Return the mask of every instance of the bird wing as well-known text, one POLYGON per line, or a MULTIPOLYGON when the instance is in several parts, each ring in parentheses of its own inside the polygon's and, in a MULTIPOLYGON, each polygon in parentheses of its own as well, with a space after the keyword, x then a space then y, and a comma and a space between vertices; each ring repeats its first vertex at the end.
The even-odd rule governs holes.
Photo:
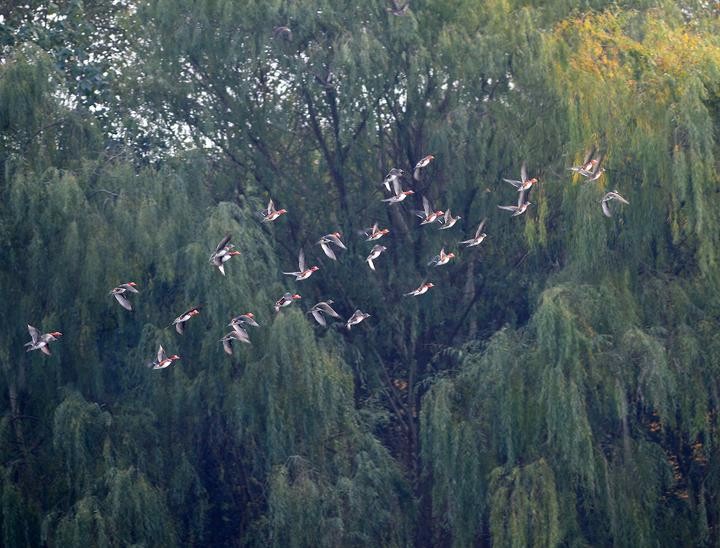
POLYGON ((511 184, 515 187, 518 188, 522 186, 522 181, 507 179, 508 178, 503 178, 503 182, 504 181, 511 184))
POLYGON ((608 206, 608 200, 604 199, 601 201, 601 205, 603 213, 606 217, 612 217, 612 214, 608 206))
POLYGON ((327 325, 325 320, 321 313, 317 310, 311 310, 311 313, 314 319, 323 327, 327 325))
POLYGON ((483 219, 483 220, 479 225, 475 234, 475 239, 477 239, 480 235, 481 234, 486 222, 486 219, 483 219))
POLYGON ((332 234, 328 236, 332 241, 334 243, 339 247, 343 249, 347 249, 346 247, 339 237, 338 237, 333 234, 332 234))
POLYGON ((272 199, 270 199, 266 210, 266 216, 271 214, 271 213, 275 211, 274 203, 272 199))
POLYGON ((394 178, 392 182, 393 184, 393 190, 396 196, 399 196, 402 192, 402 188, 400 180, 398 178, 394 178))
POLYGON ((366 260, 371 270, 375 271, 375 267, 373 262, 372 255, 366 259, 366 260))
POLYGON ((522 183, 524 183, 528 180, 526 163, 524 160, 521 166, 521 179, 522 183))
POLYGON ((36 344, 40 338, 41 334, 39 330, 33 326, 32 326, 28 324, 28 330, 32 340, 32 344, 36 344))
POLYGON ((222 340, 223 348, 224 352, 229 355, 233 355, 232 344, 232 339, 229 337, 224 337, 222 340))
POLYGON ((516 206, 497 206, 498 208, 509 211, 515 211, 519 208, 516 206))
POLYGON ((424 196, 422 198, 423 205, 423 209, 425 213, 426 217, 433 213, 433 211, 430 203, 428 199, 424 196))
POLYGON ((522 207, 523 204, 527 201, 529 200, 527 198, 528 194, 528 189, 519 192, 517 208, 522 207))
POLYGON ((341 316, 327 303, 329 302, 320 302, 322 303, 318 303, 319 308, 320 308, 326 313, 331 316, 335 318, 341 319, 341 316))
POLYGON ((227 234, 220 242, 217 246, 215 250, 215 254, 221 251, 227 245, 231 238, 231 234, 227 234))
POLYGON ((122 295, 123 294, 115 293, 114 296, 121 306, 126 309, 131 311, 132 310, 132 306, 129 300, 122 295))
POLYGON ((175 323, 175 328, 178 334, 183 335, 184 331, 184 327, 185 323, 184 321, 180 321, 180 322, 175 323))
POLYGON ((624 204, 629 205, 629 202, 624 198, 616 191, 612 194, 614 194, 614 198, 624 204))
POLYGON ((336 260, 336 257, 333 251, 325 242, 321 241, 320 244, 323 251, 326 255, 328 257, 333 260, 336 260))
POLYGON ((298 260, 299 272, 304 272, 306 268, 305 267, 305 255, 303 250, 301 249, 299 253, 298 260))
POLYGON ((46 344, 39 349, 45 354, 49 356, 51 356, 51 352, 48 344, 46 344))
POLYGON ((122 288, 133 293, 139 293, 139 291, 133 286, 128 283, 120 285, 122 288))
POLYGON ((166 355, 165 351, 162 346, 163 345, 160 345, 158 350, 157 357, 157 362, 159 363, 166 359, 166 355))
POLYGON ((582 166, 586 166, 588 163, 593 157, 596 151, 596 147, 594 146, 587 151, 583 160, 582 166))

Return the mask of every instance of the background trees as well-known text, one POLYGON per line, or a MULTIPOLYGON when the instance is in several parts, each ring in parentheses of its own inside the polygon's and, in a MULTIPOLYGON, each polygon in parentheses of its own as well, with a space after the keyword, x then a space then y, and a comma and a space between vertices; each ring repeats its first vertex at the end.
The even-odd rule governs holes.
POLYGON ((149 2, 18 4, 1 20, 0 109, 0 285, 3 289, 0 355, 2 544, 7 545, 400 545, 717 544, 718 538, 717 378, 717 128, 720 56, 716 16, 704 3, 585 4, 454 1, 412 1, 407 17, 391 16, 385 2, 149 2), (416 203, 390 208, 381 203, 381 180, 391 167, 409 169, 428 152, 437 156, 416 186, 416 203), (315 327, 301 309, 330 297, 346 317, 358 306, 374 316, 353 332, 315 327), (515 200, 515 192, 500 177, 514 176, 523 160, 540 180, 527 215, 512 219, 495 207, 515 200), (218 344, 226 317, 253 310, 263 326, 231 359, 218 344), (418 226, 407 209, 419 206, 421 194, 464 218, 449 232, 418 226), (486 216, 488 237, 480 248, 460 252, 457 263, 429 272, 426 263, 444 245, 451 249, 486 216), (574 179, 565 170, 594 144, 606 154, 604 179, 590 185, 574 179), (26 323, 64 331, 51 359, 23 353, 26 323), (392 230, 375 274, 362 263, 370 248, 356 233, 376 221, 392 230), (227 231, 241 252, 224 279, 207 264, 207 254, 227 231), (298 286, 279 273, 295 263, 300 246, 322 269, 298 286), (341 230, 349 249, 331 264, 314 245, 320 234, 341 230), (142 288, 133 314, 117 307, 107 291, 132 279, 142 288), (143 366, 160 343, 183 358, 173 369, 153 373, 143 366), (599 199, 616 187, 632 204, 608 220, 600 212, 599 199), (182 309, 205 305, 181 339, 165 327, 182 309), (253 215, 271 197, 290 214, 268 227, 253 215), (289 288, 300 289, 304 303, 275 316, 270 304, 289 288), (437 288, 416 301, 401 297, 429 275, 437 288))

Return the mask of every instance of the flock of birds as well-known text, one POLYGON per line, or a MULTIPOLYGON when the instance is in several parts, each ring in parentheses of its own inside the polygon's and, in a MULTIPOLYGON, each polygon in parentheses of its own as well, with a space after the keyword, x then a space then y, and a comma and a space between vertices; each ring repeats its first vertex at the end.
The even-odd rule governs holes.
MULTIPOLYGON (((253 313, 248 312, 232 318, 228 326, 232 330, 220 339, 225 353, 232 355, 234 342, 251 343, 247 327, 259 327, 253 313)), ((531 204, 528 197, 533 186, 538 183, 538 178, 528 178, 526 165, 523 161, 519 180, 503 179, 518 190, 518 205, 498 205, 500 209, 511 211, 513 217, 522 215, 531 204)), ((450 208, 445 211, 435 209, 426 197, 422 196, 423 209, 412 212, 421 219, 420 225, 440 224, 440 230, 447 230, 453 227, 461 217, 452 215, 450 208)), ((382 183, 390 196, 381 200, 391 206, 401 203, 406 197, 415 193, 413 189, 403 190, 403 182, 407 173, 401 169, 392 168, 382 183)), ((589 181, 597 181, 605 171, 601 166, 603 157, 592 148, 585 156, 583 163, 568 169, 589 181)), ((210 256, 209 263, 225 275, 225 263, 241 252, 234 249, 229 233, 218 244, 210 256)), ((45 333, 28 324, 31 341, 25 344, 27 351, 38 350, 51 356, 49 345, 61 337, 63 333, 56 331, 45 333)), ((342 317, 332 308, 333 300, 317 302, 308 312, 322 327, 327 325, 326 316, 343 321, 342 317)), ((332 260, 337 260, 334 248, 347 250, 340 232, 323 235, 317 242, 326 256, 332 260)), ((132 304, 128 296, 139 293, 136 282, 127 282, 112 289, 110 293, 124 309, 132 312, 132 304)), ((307 265, 304 252, 301 248, 298 258, 298 271, 282 272, 298 281, 309 279, 320 267, 307 265)), ((155 358, 146 365, 153 369, 164 369, 180 358, 177 354, 168 356, 161 344, 155 358)), ((201 307, 197 306, 189 309, 173 320, 169 327, 174 327, 179 335, 184 333, 186 323, 199 314, 201 307)), ((258 213, 263 222, 274 222, 287 213, 287 209, 277 209, 271 198, 266 208, 258 213)), ((625 204, 630 204, 615 190, 605 194, 600 202, 603 215, 612 216, 609 204, 615 201, 625 204)), ((486 220, 482 220, 471 238, 458 242, 469 248, 480 245, 487 236, 483 231, 486 220)), ((385 227, 381 229, 377 223, 362 231, 366 241, 370 242, 379 240, 391 231, 385 227)), ((448 264, 455 256, 453 252, 447 253, 444 247, 431 259, 427 266, 436 267, 448 264)), ((287 292, 276 301, 274 307, 276 313, 302 297, 298 293, 287 292)), ((358 309, 343 323, 347 330, 369 318, 370 314, 358 309)), ((411 178, 420 182, 422 172, 434 159, 434 155, 427 155, 417 162, 411 178)), ((375 262, 388 248, 376 243, 365 260, 370 268, 375 271, 375 262)), ((404 294, 404 296, 419 296, 425 294, 435 285, 425 279, 417 288, 404 294)))

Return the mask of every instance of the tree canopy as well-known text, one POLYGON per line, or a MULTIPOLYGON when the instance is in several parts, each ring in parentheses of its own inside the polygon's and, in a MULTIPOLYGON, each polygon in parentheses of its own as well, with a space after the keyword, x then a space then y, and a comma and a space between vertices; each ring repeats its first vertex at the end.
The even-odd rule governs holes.
POLYGON ((719 243, 720 26, 716 2, 411 0, 403 12, 400 1, 60 0, 10 1, 0 19, 0 368, 0 544, 7 546, 716 546, 720 544, 720 438, 719 243), (358 308, 372 315, 353 329, 318 326, 306 311, 327 298, 345 320, 358 308), (260 325, 228 357, 219 342, 231 317, 252 311, 260 325), (517 191, 501 179, 516 179, 524 162, 535 183, 527 212, 514 218, 496 206, 516 203, 517 191), (411 209, 422 209, 422 197, 462 218, 449 231, 421 225, 411 209), (399 205, 387 206, 382 181, 393 166, 404 170, 415 193, 399 205), (27 324, 64 333, 49 355, 26 351, 27 324), (375 222, 391 231, 380 243, 388 247, 372 272, 364 261, 373 246, 358 233, 375 222), (592 183, 568 170, 593 150, 601 152, 604 175, 592 183), (207 258, 225 233, 240 253, 219 274, 207 258), (315 243, 323 234, 339 231, 347 247, 331 262, 315 243), (119 307, 108 291, 130 280, 138 283, 132 312, 119 307), (281 272, 295 269, 300 248, 320 271, 298 283, 281 272), (146 367, 161 345, 182 359, 159 372, 146 367), (180 337, 168 324, 191 305, 203 307, 180 337), (599 202, 615 188, 630 202, 606 218, 599 202), (262 223, 257 213, 271 200, 289 212, 275 223, 262 223), (479 247, 460 247, 484 218, 487 238, 479 247), (272 304, 288 290, 303 298, 276 314, 272 304), (458 257, 438 269, 427 263, 442 248, 458 257), (403 297, 425 279, 436 286, 421 297, 403 297), (436 159, 413 181, 413 166, 428 153, 436 159))

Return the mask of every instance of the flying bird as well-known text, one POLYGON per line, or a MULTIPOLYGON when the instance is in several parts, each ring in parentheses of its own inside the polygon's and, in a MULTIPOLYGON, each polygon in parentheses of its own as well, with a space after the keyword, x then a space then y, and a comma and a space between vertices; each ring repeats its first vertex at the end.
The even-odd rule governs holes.
POLYGON ((624 204, 629 205, 629 202, 619 194, 617 190, 615 190, 605 194, 601 201, 601 205, 604 215, 608 217, 612 217, 611 211, 609 207, 609 203, 614 200, 616 200, 624 204))
POLYGON ((165 351, 160 344, 158 351, 156 359, 146 365, 153 369, 162 369, 167 367, 172 364, 173 361, 181 359, 178 355, 167 356, 165 351))
POLYGON ((406 173, 401 169, 396 168, 392 168, 388 174, 383 181, 383 185, 384 185, 388 192, 392 192, 392 186, 395 181, 399 181, 406 173))
POLYGON ((449 209, 445 211, 444 216, 438 219, 442 224, 440 230, 450 229, 455 225, 457 221, 463 217, 459 216, 453 217, 449 209))
POLYGON ((372 249, 369 255, 366 259, 366 261, 372 270, 375 271, 374 260, 378 258, 387 248, 381 245, 375 245, 372 249))
POLYGON ((423 282, 418 288, 410 292, 404 294, 404 296, 418 296, 426 293, 430 288, 434 287, 434 284, 430 282, 423 282))
POLYGON ((311 314, 316 321, 322 326, 326 326, 326 321, 323 314, 326 314, 337 319, 341 319, 341 316, 330 306, 334 303, 331 299, 326 301, 322 301, 313 306, 308 312, 308 314, 311 314))
POLYGON ((420 170, 426 167, 435 159, 434 155, 427 155, 417 162, 415 166, 413 174, 413 178, 418 181, 420 180, 420 170))
POLYGON ((294 300, 301 299, 301 296, 298 294, 294 294, 287 292, 275 303, 274 307, 276 312, 279 312, 280 308, 288 306, 294 302, 294 300))
POLYGON ((397 178, 392 180, 394 195, 389 198, 381 200, 391 205, 396 204, 403 201, 408 195, 414 194, 414 190, 403 190, 401 186, 400 182, 397 178))
POLYGON ((117 287, 113 288, 109 294, 113 295, 120 305, 124 308, 130 311, 132 310, 132 306, 129 300, 123 295, 127 292, 136 293, 140 293, 136 288, 137 283, 133 282, 129 282, 120 285, 117 287))
POLYGON ((479 225, 477 229, 473 238, 459 242, 461 244, 466 244, 467 247, 477 246, 487 237, 483 230, 486 220, 485 218, 479 225))
POLYGON ((319 266, 313 266, 309 268, 306 268, 304 251, 301 249, 299 253, 298 260, 299 271, 295 272, 283 272, 283 274, 288 275, 295 276, 295 280, 304 280, 310 277, 315 271, 319 270, 319 266))
POLYGON ((338 232, 334 232, 324 236, 317 242, 321 247, 326 256, 333 260, 337 260, 335 254, 330 246, 331 243, 342 249, 347 249, 346 247, 340 239, 342 235, 338 232))
POLYGON ((428 199, 424 196, 422 196, 423 207, 423 211, 414 210, 415 215, 422 219, 420 224, 423 225, 432 223, 440 219, 440 217, 444 215, 444 211, 440 210, 435 211, 428 199))
POLYGON ((198 315, 201 308, 199 305, 198 307, 194 307, 188 310, 176 318, 170 325, 170 326, 174 325, 176 330, 178 334, 182 335, 184 332, 185 323, 194 316, 198 315))
POLYGON ((519 192, 518 205, 516 206, 498 206, 498 208, 505 210, 512 211, 514 216, 518 216, 524 213, 527 209, 529 205, 532 205, 531 202, 527 201, 526 198, 528 190, 523 190, 519 192))
POLYGON ((224 264, 227 261, 233 256, 240 255, 240 251, 233 250, 234 245, 229 243, 231 236, 229 233, 220 242, 216 247, 215 251, 210 256, 209 263, 216 267, 217 267, 222 275, 225 275, 224 264))
POLYGON ((27 352, 40 349, 45 354, 49 356, 51 355, 49 347, 49 343, 58 340, 62 335, 62 333, 57 331, 43 334, 36 328, 28 324, 27 327, 32 340, 23 346, 27 347, 27 352))
POLYGON ((435 267, 444 265, 448 263, 451 259, 455 257, 455 253, 446 253, 443 247, 439 254, 433 257, 431 261, 428 264, 428 266, 435 266, 435 267))
POLYGON ((233 355, 233 350, 232 345, 233 341, 237 341, 242 342, 247 344, 251 344, 246 332, 244 335, 240 334, 235 328, 234 330, 224 336, 220 341, 222 343, 224 352, 229 355, 233 355))
POLYGON ((353 314, 346 322, 346 327, 349 331, 353 325, 356 325, 368 318, 370 314, 365 313, 358 309, 353 314))
POLYGON ((274 221, 287 212, 286 208, 278 210, 275 208, 274 203, 272 199, 270 199, 267 208, 257 213, 262 217, 263 222, 270 222, 274 221))
POLYGON ((519 192, 526 191, 530 189, 532 185, 538 182, 538 179, 534 177, 531 179, 528 178, 527 173, 526 163, 524 161, 521 167, 521 180, 514 180, 503 178, 503 181, 507 182, 511 184, 517 188, 519 192))
POLYGON ((582 164, 578 166, 569 167, 568 169, 585 177, 588 182, 592 182, 600 178, 605 171, 605 169, 601 167, 602 162, 604 158, 602 154, 595 154, 596 150, 593 146, 586 154, 582 164))
POLYGON ((231 319, 231 323, 239 324, 240 325, 245 324, 249 325, 253 327, 260 327, 260 325, 256 322, 254 314, 251 312, 247 312, 247 313, 239 315, 231 319))
POLYGON ((360 231, 360 234, 366 236, 366 241, 371 241, 378 240, 391 231, 388 229, 379 229, 378 223, 374 223, 372 227, 360 231))

